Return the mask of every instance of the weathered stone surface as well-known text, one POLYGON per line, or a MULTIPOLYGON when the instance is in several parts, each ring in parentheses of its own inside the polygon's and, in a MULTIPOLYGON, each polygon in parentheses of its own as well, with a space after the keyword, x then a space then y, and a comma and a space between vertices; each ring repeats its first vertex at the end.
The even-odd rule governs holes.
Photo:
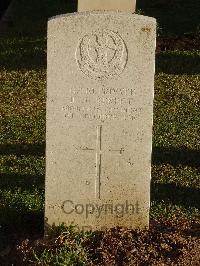
POLYGON ((117 226, 138 227, 142 228, 148 227, 150 198, 151 160, 153 105, 154 76, 156 25, 155 19, 147 17, 119 12, 88 12, 54 17, 48 22, 48 77, 47 100, 47 134, 46 163, 46 204, 45 209, 46 222, 49 226, 64 222, 68 225, 72 222, 79 225, 81 229, 99 229, 117 226))
POLYGON ((131 12, 135 12, 135 10, 136 0, 79 0, 78 3, 78 11, 80 12, 84 11, 103 10, 122 11, 131 12))

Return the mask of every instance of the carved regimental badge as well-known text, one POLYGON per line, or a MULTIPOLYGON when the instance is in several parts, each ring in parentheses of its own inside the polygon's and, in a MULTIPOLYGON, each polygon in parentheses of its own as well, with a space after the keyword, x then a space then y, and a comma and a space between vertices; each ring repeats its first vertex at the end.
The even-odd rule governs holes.
POLYGON ((125 44, 122 38, 116 33, 112 31, 106 30, 100 30, 96 32, 89 35, 85 35, 80 42, 77 48, 76 54, 76 58, 78 65, 82 72, 88 76, 93 78, 100 79, 106 78, 121 74, 124 69, 126 65, 128 56, 127 53, 127 49, 125 44))

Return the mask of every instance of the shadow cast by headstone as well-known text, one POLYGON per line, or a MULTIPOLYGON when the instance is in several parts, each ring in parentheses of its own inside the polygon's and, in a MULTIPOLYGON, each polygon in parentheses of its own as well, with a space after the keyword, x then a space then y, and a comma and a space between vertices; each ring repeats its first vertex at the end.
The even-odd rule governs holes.
MULTIPOLYGON (((58 3, 58 9, 56 9, 56 5, 54 2, 48 13, 47 3, 42 2, 40 8, 38 2, 35 8, 32 13, 29 9, 29 5, 24 8, 32 15, 27 19, 27 14, 25 14, 21 11, 17 12, 18 16, 17 15, 13 23, 11 20, 10 22, 13 26, 7 33, 0 38, 0 54, 1 60, 0 65, 0 69, 13 70, 25 70, 42 69, 40 68, 46 69, 47 61, 46 63, 47 53, 46 42, 47 26, 47 22, 49 17, 64 13, 69 13, 77 11, 77 0, 69 1, 63 0, 58 3), (40 15, 42 14, 41 10, 38 18, 36 10, 41 8, 45 9, 44 10, 44 15, 40 15), (24 18, 24 23, 20 22, 18 26, 18 20, 23 20, 24 18), (20 16, 20 12, 22 12, 24 16, 20 16), (36 20, 33 22, 34 18, 36 20)), ((33 6, 31 4, 30 8, 33 6)))
POLYGON ((3 189, 7 189, 12 190, 18 188, 23 191, 23 190, 30 191, 34 190, 36 188, 41 190, 42 192, 44 189, 44 182, 45 178, 44 175, 31 175, 29 174, 23 175, 15 173, 2 173, 0 177, 0 188, 3 189))
POLYGON ((184 148, 180 149, 173 148, 155 147, 153 147, 152 160, 152 164, 155 165, 165 164, 167 163, 174 166, 182 165, 196 167, 200 167, 200 151, 198 150, 192 150, 184 148))
MULTIPOLYGON (((62 14, 77 12, 77 0, 61 0, 53 1, 45 0, 37 1, 32 1, 31 4, 24 0, 16 1, 18 0, 13 0, 2 18, 0 25, 0 37, 3 36, 17 37, 24 36, 31 36, 36 38, 38 36, 46 36, 47 28, 47 22, 49 18, 62 14)), ((5 1, 7 0, 0 0, 5 1)))
MULTIPOLYGON (((175 148, 155 147, 153 147, 152 158, 152 164, 156 165, 165 164, 167 163, 174 166, 183 165, 195 167, 200 167, 200 151, 198 150, 193 150, 185 148, 184 147, 179 149, 175 148)), ((19 155, 17 156, 24 155, 30 155, 45 156, 45 142, 41 143, 27 144, 1 144, 0 147, 0 155, 19 155)))
POLYGON ((148 1, 144 0, 139 0, 141 1, 137 1, 137 9, 142 10, 145 15, 155 17, 157 20, 162 33, 164 34, 168 33, 169 34, 182 34, 186 32, 190 32, 196 30, 199 24, 199 15, 200 9, 199 0, 155 0, 148 1))
POLYGON ((40 37, 40 38, 35 39, 30 37, 25 37, 27 38, 4 38, 4 40, 0 40, 0 57, 1 55, 0 69, 13 70, 28 70, 46 68, 46 39, 40 37))
MULTIPOLYGON (((0 41, 0 57, 1 55, 0 69, 15 70, 25 70, 42 69, 46 69, 47 59, 46 42, 46 38, 42 37, 35 38, 31 37, 27 37, 25 38, 21 37, 12 39, 8 37, 0 41)), ((178 52, 172 52, 161 52, 156 55, 156 73, 177 74, 187 74, 191 75, 200 73, 200 53, 187 53, 182 51, 178 52)))
POLYGON ((20 239, 24 239, 28 238, 33 239, 37 239, 38 237, 42 237, 44 233, 44 215, 43 211, 37 211, 23 210, 16 210, 18 209, 10 206, 5 206, 7 207, 0 207, 0 240, 1 238, 0 245, 0 251, 4 249, 7 246, 11 246, 11 247, 16 244, 19 240, 20 239))
POLYGON ((46 50, 46 45, 47 23, 49 17, 57 15, 61 13, 66 13, 75 12, 77 9, 77 1, 74 0, 70 1, 64 0, 60 0, 60 1, 49 3, 49 1, 34 1, 30 4, 26 1, 15 1, 16 3, 13 8, 15 13, 8 21, 4 21, 4 25, 7 30, 4 30, 4 34, 0 35, 0 56, 1 60, 0 65, 0 69, 13 70, 30 70, 35 69, 46 68, 46 59, 47 55, 46 50))
POLYGON ((45 143, 43 142, 44 143, 26 144, 1 144, 0 147, 0 155, 12 155, 10 154, 17 155, 31 155, 44 156, 45 154, 45 143))
POLYGON ((21 199, 23 196, 23 192, 30 193, 35 193, 35 188, 42 196, 44 193, 44 176, 38 175, 34 176, 29 174, 23 175, 12 173, 2 173, 0 177, 0 187, 2 192, 8 193, 8 199, 3 197, 1 198, 0 211, 0 251, 6 248, 7 246, 10 247, 14 246, 20 239, 24 239, 28 238, 33 239, 38 237, 42 237, 44 232, 44 213, 43 209, 39 210, 34 210, 34 207, 30 209, 29 203, 26 198, 21 199), (9 199, 10 192, 12 195, 12 199, 9 199))
POLYGON ((2 16, 8 7, 11 1, 12 0, 1 0, 0 3, 0 20, 2 16))
POLYGON ((177 74, 187 74, 191 75, 200 73, 200 54, 196 53, 193 54, 189 52, 188 53, 184 52, 177 52, 177 53, 168 51, 170 52, 158 53, 156 56, 156 73, 177 74))
POLYGON ((175 184, 158 184, 152 183, 151 188, 151 201, 158 201, 156 202, 162 201, 172 203, 170 204, 180 205, 187 208, 190 207, 194 207, 198 209, 200 209, 200 196, 199 198, 200 193, 200 189, 195 188, 183 187, 178 186, 175 184))
MULTIPOLYGON (((16 173, 11 171, 9 172, 1 173, 0 180, 0 185, 1 191, 7 192, 12 194, 14 198, 11 202, 5 198, 5 202, 3 202, 5 196, 1 199, 0 210, 0 238, 2 242, 0 249, 2 249, 6 246, 12 245, 22 237, 23 238, 29 237, 31 238, 37 235, 43 236, 44 215, 43 210, 38 211, 30 209, 29 205, 25 198, 21 202, 21 193, 23 195, 24 190, 28 194, 30 193, 34 195, 36 189, 42 196, 44 193, 44 182, 45 178, 44 175, 39 174, 37 175, 16 173), (15 198, 16 193, 16 200, 15 198)), ((19 156, 23 155, 44 156, 45 146, 44 142, 39 144, 4 144, 0 145, 0 155, 15 155, 19 156)))

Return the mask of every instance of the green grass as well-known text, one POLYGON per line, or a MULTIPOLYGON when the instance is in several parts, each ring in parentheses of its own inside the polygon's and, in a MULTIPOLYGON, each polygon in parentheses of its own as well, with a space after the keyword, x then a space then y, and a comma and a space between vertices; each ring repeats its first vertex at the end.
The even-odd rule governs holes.
MULTIPOLYGON (((31 4, 24 0, 20 0, 17 4, 15 14, 15 23, 12 29, 0 42, 0 94, 1 102, 0 107, 1 121, 0 144, 0 230, 0 251, 12 239, 22 235, 29 236, 35 234, 42 234, 43 230, 45 157, 45 108, 46 86, 46 21, 49 16, 74 10, 74 4, 70 8, 66 5, 66 1, 52 1, 48 0, 34 1, 31 4)), ((151 217, 155 218, 161 216, 172 217, 172 216, 192 218, 200 215, 200 201, 199 197, 200 187, 200 125, 200 51, 166 51, 157 55, 155 87, 154 121, 153 155, 152 178, 152 198, 151 217)), ((198 23, 195 15, 200 7, 196 5, 197 1, 174 1, 175 6, 159 8, 158 1, 149 1, 144 8, 143 0, 139 3, 147 15, 156 14, 160 19, 161 26, 167 28, 164 32, 176 33, 177 29, 182 33, 188 31, 195 31, 198 23), (194 19, 188 24, 188 20, 192 15, 194 19), (186 12, 185 17, 180 17, 184 10, 186 12), (152 7, 153 2, 157 3, 157 7, 152 7), (176 26, 172 27, 172 22, 176 22, 176 26)), ((80 264, 74 265, 84 265, 86 258, 82 248, 77 246, 72 251, 68 245, 63 249, 57 250, 57 254, 46 251, 35 260, 52 260, 45 265, 57 265, 54 260, 68 259, 64 265, 70 265, 80 259, 80 264)))
POLYGON ((72 225, 67 227, 61 225, 56 227, 51 231, 51 235, 49 239, 46 239, 46 243, 49 243, 45 249, 42 243, 40 243, 33 248, 27 249, 26 243, 24 248, 21 247, 21 255, 26 262, 31 261, 33 265, 38 264, 36 265, 59 266, 61 265, 66 266, 79 266, 90 265, 91 260, 87 249, 86 244, 88 241, 92 241, 94 237, 94 233, 88 232, 80 232, 77 227, 72 225))

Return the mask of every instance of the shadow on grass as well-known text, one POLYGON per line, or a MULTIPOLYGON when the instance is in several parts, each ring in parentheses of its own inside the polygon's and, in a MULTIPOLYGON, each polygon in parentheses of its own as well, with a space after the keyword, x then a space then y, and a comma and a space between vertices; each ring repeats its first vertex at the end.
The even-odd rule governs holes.
POLYGON ((189 207, 194 207, 200 210, 200 199, 199 194, 200 196, 200 190, 195 188, 192 188, 180 187, 175 184, 152 184, 151 189, 151 200, 154 201, 163 201, 167 203, 168 202, 176 205, 180 205, 188 208, 189 207))
MULTIPOLYGON (((13 200, 14 194, 7 200, 3 198, 1 199, 0 208, 0 251, 5 249, 8 246, 16 243, 20 239, 28 238, 32 239, 43 235, 44 225, 44 214, 42 206, 39 210, 30 210, 26 200, 22 198, 21 192, 17 196, 17 200, 13 200)), ((176 184, 157 184, 153 183, 151 190, 151 197, 152 201, 159 202, 163 201, 167 203, 173 204, 185 207, 194 207, 200 210, 200 197, 199 199, 200 190, 195 188, 189 188, 177 186, 176 184)), ((153 163, 156 164, 169 163, 175 166, 180 164, 183 165, 199 166, 200 151, 183 149, 179 150, 175 149, 157 148, 157 147, 153 149, 153 163)), ((43 195, 44 190, 44 176, 20 175, 21 174, 5 173, 0 179, 0 187, 2 191, 20 189, 20 191, 26 191, 27 194, 35 188, 39 189, 43 195)), ((5 144, 0 146, 0 155, 9 155, 14 154, 18 156, 23 155, 45 155, 45 143, 39 144, 5 144)))
POLYGON ((0 240, 1 238, 0 245, 0 252, 6 248, 8 247, 12 247, 17 242, 21 239, 29 238, 31 239, 36 238, 39 236, 43 236, 44 232, 44 215, 43 211, 39 212, 27 211, 29 210, 21 211, 14 209, 16 208, 8 207, 4 207, 6 208, 0 207, 0 240))
MULTIPOLYGON (((29 37, 24 38, 8 38, 0 41, 0 56, 1 58, 0 69, 13 70, 31 70, 45 68, 47 63, 46 38, 42 37, 35 38, 29 37)), ((156 73, 177 74, 200 74, 200 52, 196 51, 167 51, 165 52, 161 52, 156 55, 156 73)))
POLYGON ((58 1, 52 0, 35 0, 30 3, 25 0, 18 1, 14 1, 12 6, 11 13, 8 17, 4 17, 2 21, 1 34, 3 30, 3 35, 12 37, 27 36, 46 36, 47 28, 47 23, 48 19, 52 17, 57 15, 75 12, 77 11, 77 4, 78 0, 56 0, 58 1))
POLYGON ((172 52, 168 51, 170 52, 165 52, 157 54, 156 59, 156 73, 177 74, 191 74, 189 75, 195 74, 199 74, 200 72, 200 53, 196 52, 185 52, 181 51, 177 52, 177 51, 172 52))
POLYGON ((200 151, 196 150, 191 150, 184 148, 180 149, 172 148, 154 147, 153 150, 152 159, 152 163, 155 165, 165 164, 167 163, 174 166, 182 165, 185 166, 200 167, 200 151))
MULTIPOLYGON (((172 148, 157 147, 153 147, 152 160, 152 164, 157 165, 167 163, 172 165, 173 166, 183 165, 195 167, 199 167, 200 165, 200 151, 196 150, 192 150, 184 148, 180 149, 172 148)), ((45 156, 45 143, 43 142, 44 143, 28 144, 1 144, 0 147, 0 155, 32 155, 45 156)))
POLYGON ((26 174, 28 175, 22 175, 14 173, 2 173, 0 179, 0 188, 3 189, 11 189, 19 188, 23 190, 32 190, 37 187, 38 188, 44 189, 44 181, 45 177, 41 175, 37 175, 37 176, 26 174))
POLYGON ((0 20, 2 16, 8 7, 11 1, 12 0, 1 0, 0 3, 0 20))
POLYGON ((159 27, 164 34, 168 33, 173 34, 182 34, 188 32, 194 31, 198 28, 199 24, 199 17, 200 9, 199 0, 155 0, 148 1, 144 0, 139 0, 141 1, 137 1, 137 8, 143 11, 145 15, 155 17, 159 23, 159 27))
POLYGON ((43 203, 44 185, 44 176, 23 175, 11 173, 7 174, 3 173, 0 178, 0 240, 0 251, 4 249, 6 245, 10 245, 20 238, 29 237, 43 234, 44 219, 43 206, 42 208, 43 203), (38 208, 37 204, 42 205, 38 208), (40 201, 38 204, 38 200, 40 201))
POLYGON ((36 144, 38 143, 34 144, 1 144, 0 147, 0 155, 12 155, 10 154, 19 155, 33 155, 44 156, 45 154, 45 143, 36 144))
POLYGON ((0 178, 0 245, 0 253, 6 249, 11 247, 17 243, 21 239, 29 238, 31 239, 43 236, 44 230, 44 213, 42 205, 43 203, 42 196, 44 193, 44 176, 18 175, 20 174, 2 174, 0 178), (36 193, 41 194, 40 198, 36 199, 37 195, 36 193), (38 204, 39 199, 41 207, 34 206, 38 204))
POLYGON ((46 40, 43 38, 34 39, 25 37, 27 38, 12 39, 12 38, 1 40, 0 41, 0 55, 1 59, 0 68, 4 68, 7 70, 31 70, 35 69, 46 68, 46 40))

